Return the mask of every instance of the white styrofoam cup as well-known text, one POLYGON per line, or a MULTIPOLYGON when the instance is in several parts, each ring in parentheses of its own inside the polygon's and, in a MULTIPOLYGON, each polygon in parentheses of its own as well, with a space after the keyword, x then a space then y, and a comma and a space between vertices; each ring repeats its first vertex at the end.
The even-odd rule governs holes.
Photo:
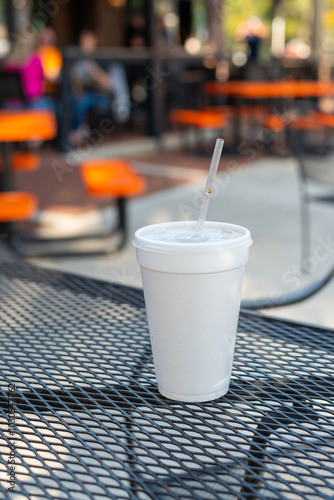
POLYGON ((216 222, 205 222, 204 232, 208 233, 212 230, 223 234, 225 238, 212 241, 194 241, 159 238, 161 233, 171 231, 182 234, 194 228, 196 222, 172 222, 143 227, 136 232, 134 238, 138 261, 140 265, 156 376, 160 393, 170 399, 187 402, 197 402, 213 400, 225 394, 228 390, 231 374, 239 311, 244 270, 248 259, 249 247, 252 243, 249 231, 241 226, 216 222))

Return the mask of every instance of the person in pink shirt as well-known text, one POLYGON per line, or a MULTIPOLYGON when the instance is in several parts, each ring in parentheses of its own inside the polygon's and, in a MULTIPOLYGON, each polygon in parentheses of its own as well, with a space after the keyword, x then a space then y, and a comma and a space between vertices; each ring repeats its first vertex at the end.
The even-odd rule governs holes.
POLYGON ((10 61, 5 62, 3 66, 6 71, 11 72, 19 72, 21 75, 23 88, 25 96, 28 101, 41 97, 43 90, 43 71, 40 59, 36 54, 31 54, 25 62, 21 63, 10 61))
MULTIPOLYGON (((39 56, 37 52, 35 52, 37 39, 35 35, 30 35, 30 37, 24 39, 18 38, 11 51, 2 64, 3 69, 9 72, 18 72, 21 74, 23 90, 27 101, 28 107, 35 108, 50 108, 50 104, 49 99, 43 96, 44 82, 44 78, 42 64, 39 56)), ((9 107, 18 107, 22 106, 22 103, 14 102, 8 103, 9 107)))

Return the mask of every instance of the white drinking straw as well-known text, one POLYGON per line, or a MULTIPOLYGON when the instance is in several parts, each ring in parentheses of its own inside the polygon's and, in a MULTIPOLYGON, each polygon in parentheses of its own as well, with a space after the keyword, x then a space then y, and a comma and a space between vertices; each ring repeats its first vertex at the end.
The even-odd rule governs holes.
POLYGON ((209 203, 218 167, 224 143, 223 139, 218 138, 216 141, 209 172, 205 187, 200 209, 194 233, 192 237, 193 238, 200 236, 206 217, 209 203))

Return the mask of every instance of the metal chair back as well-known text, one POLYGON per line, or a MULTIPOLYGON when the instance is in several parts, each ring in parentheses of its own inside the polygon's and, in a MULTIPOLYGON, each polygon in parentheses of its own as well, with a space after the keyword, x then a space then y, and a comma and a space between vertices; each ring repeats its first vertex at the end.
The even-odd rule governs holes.
POLYGON ((25 102, 26 100, 22 83, 21 74, 18 72, 10 72, 0 69, 0 103, 2 103, 8 99, 17 99, 21 100, 25 102))

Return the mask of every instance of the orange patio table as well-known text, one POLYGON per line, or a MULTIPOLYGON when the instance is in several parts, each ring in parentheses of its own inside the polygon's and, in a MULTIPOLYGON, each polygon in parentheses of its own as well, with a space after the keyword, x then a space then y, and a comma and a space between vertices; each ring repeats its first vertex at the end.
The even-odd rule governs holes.
POLYGON ((0 142, 23 142, 37 140, 47 140, 55 138, 57 128, 55 115, 52 111, 46 110, 25 110, 0 110, 0 142))
POLYGON ((49 110, 32 110, 24 109, 22 110, 0 110, 0 143, 3 143, 4 166, 0 182, 0 190, 11 189, 10 174, 10 155, 11 144, 17 142, 23 142, 41 140, 48 140, 52 139, 56 136, 57 126, 55 114, 49 110))
POLYGON ((32 110, 24 109, 22 110, 0 110, 0 143, 2 143, 3 158, 2 167, 0 174, 0 189, 1 193, 0 206, 0 221, 1 227, 8 236, 6 241, 10 244, 14 233, 12 223, 17 220, 23 220, 29 218, 36 208, 37 202, 36 197, 28 193, 18 193, 12 192, 11 171, 11 162, 12 158, 11 151, 13 143, 41 140, 48 140, 54 138, 56 134, 56 119, 54 113, 48 110, 32 110))
POLYGON ((134 170, 130 162, 125 159, 119 158, 99 158, 87 160, 81 165, 81 174, 83 182, 89 194, 95 197, 109 197, 115 199, 118 213, 118 219, 115 231, 110 231, 121 236, 115 250, 121 250, 125 245, 127 241, 128 232, 127 213, 126 206, 128 198, 140 195, 144 193, 146 189, 146 183, 144 178, 134 170))
POLYGON ((302 116, 297 116, 289 118, 288 116, 285 117, 277 115, 269 115, 265 123, 265 126, 272 129, 272 130, 281 131, 287 126, 294 129, 307 130, 326 129, 334 129, 334 116, 324 113, 316 111, 317 112, 312 111, 302 116))
POLYGON ((283 80, 281 81, 268 82, 262 81, 253 81, 249 82, 241 81, 217 82, 209 82, 205 84, 204 91, 210 95, 217 95, 234 97, 262 99, 269 98, 289 98, 316 97, 334 94, 334 82, 304 81, 297 81, 283 80))
POLYGON ((224 114, 218 114, 216 111, 198 110, 180 109, 172 110, 169 116, 172 121, 180 124, 193 126, 199 128, 221 128, 227 123, 223 115, 224 114))
POLYGON ((0 193, 0 222, 18 221, 27 219, 31 217, 37 208, 37 200, 35 196, 28 193, 22 192, 6 192, 4 193, 0 193))
MULTIPOLYGON (((288 99, 303 98, 322 97, 330 95, 334 95, 334 82, 283 80, 279 81, 239 81, 217 82, 207 82, 204 86, 204 92, 209 95, 230 97, 238 99, 249 99, 253 100, 262 99, 288 99)), ((235 133, 235 141, 238 142, 240 138, 239 135, 240 123, 242 119, 240 101, 236 106, 235 123, 234 127, 235 133)), ((282 124, 278 124, 278 129, 282 128, 282 124)), ((267 118, 270 120, 270 113, 267 118)), ((267 112, 270 112, 269 107, 267 112)))

